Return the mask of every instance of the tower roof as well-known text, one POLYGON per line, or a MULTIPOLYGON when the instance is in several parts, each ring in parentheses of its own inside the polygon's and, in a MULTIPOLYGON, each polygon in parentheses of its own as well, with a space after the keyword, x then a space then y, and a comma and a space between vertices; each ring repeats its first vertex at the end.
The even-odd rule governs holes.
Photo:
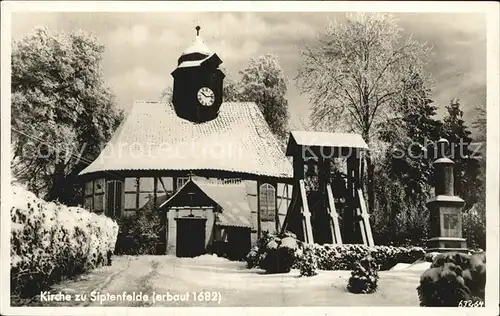
POLYGON ((183 52, 182 55, 185 55, 197 53, 209 56, 211 52, 204 42, 201 36, 197 35, 192 45, 183 52))
MULTIPOLYGON (((205 44, 202 38, 200 37, 199 32, 201 28, 198 25, 196 28, 197 34, 195 39, 192 45, 186 49, 178 59, 178 66, 186 62, 201 62, 206 59, 213 55, 214 55, 210 50, 205 44)), ((189 65, 192 66, 194 65, 189 65)), ((190 66, 185 66, 188 67, 190 66)))
POLYGON ((207 55, 207 56, 211 54, 211 52, 205 44, 199 33, 200 33, 201 26, 196 26, 196 28, 195 28, 197 32, 196 37, 192 45, 187 49, 183 52, 182 56, 192 54, 200 54, 207 55))

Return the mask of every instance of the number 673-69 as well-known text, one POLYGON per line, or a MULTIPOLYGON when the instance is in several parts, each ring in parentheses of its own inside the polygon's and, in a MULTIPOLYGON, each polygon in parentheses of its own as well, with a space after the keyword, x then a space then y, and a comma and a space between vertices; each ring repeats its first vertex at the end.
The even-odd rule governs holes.
POLYGON ((461 300, 458 305, 458 307, 484 307, 484 301, 478 300, 461 300))

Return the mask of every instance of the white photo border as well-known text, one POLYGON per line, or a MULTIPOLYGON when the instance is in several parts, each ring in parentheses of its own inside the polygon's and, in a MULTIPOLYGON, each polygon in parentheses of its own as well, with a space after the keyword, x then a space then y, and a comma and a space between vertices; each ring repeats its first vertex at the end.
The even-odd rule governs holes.
POLYGON ((454 315, 458 314, 477 315, 498 315, 499 311, 499 190, 499 141, 499 22, 499 5, 495 2, 405 2, 401 1, 387 2, 362 2, 270 1, 266 2, 236 1, 173 1, 169 2, 151 1, 32 1, 1 2, 1 57, 1 176, 1 254, 0 258, 1 284, 1 315, 104 315, 133 314, 163 315, 167 312, 176 315, 240 315, 268 313, 275 315, 332 315, 336 314, 369 315, 419 315, 423 312, 421 307, 291 307, 267 308, 259 307, 207 308, 197 307, 185 308, 163 307, 138 308, 126 307, 10 307, 10 210, 10 97, 11 14, 15 12, 156 12, 164 11, 191 12, 210 11, 214 12, 233 11, 319 12, 323 11, 340 12, 358 11, 369 12, 423 12, 484 13, 487 18, 487 180, 487 255, 488 269, 486 289, 486 308, 475 309, 439 308, 425 308, 425 314, 454 315))

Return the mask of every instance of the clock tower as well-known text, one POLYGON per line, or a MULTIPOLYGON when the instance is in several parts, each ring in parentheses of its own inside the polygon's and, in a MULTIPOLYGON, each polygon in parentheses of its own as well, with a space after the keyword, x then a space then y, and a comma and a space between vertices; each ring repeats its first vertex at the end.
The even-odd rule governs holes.
POLYGON ((194 43, 179 57, 177 68, 171 73, 174 79, 172 100, 177 116, 190 121, 199 123, 209 121, 217 117, 219 109, 223 100, 223 80, 225 75, 219 68, 222 61, 215 53, 211 53, 204 43, 199 34, 200 30, 199 26, 196 27, 197 34, 194 43))

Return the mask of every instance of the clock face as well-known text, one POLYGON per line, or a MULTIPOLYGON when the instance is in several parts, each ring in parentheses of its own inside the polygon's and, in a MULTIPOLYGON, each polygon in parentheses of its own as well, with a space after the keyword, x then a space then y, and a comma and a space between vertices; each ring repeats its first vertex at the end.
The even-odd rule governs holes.
POLYGON ((204 106, 209 106, 213 105, 215 101, 215 97, 214 93, 210 88, 206 87, 203 87, 198 91, 197 96, 199 103, 204 106))

